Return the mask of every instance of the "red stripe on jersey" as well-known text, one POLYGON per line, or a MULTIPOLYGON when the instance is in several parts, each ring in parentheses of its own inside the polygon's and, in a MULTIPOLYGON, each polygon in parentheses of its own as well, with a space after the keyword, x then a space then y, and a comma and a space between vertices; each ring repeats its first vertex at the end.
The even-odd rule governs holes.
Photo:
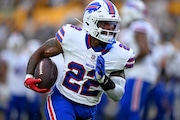
POLYGON ((86 34, 86 45, 88 49, 91 48, 90 37, 90 35, 86 34))

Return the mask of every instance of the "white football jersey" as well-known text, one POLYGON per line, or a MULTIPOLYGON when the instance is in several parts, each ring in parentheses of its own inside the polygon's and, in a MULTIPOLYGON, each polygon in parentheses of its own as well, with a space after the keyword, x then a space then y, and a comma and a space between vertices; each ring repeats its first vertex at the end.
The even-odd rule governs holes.
POLYGON ((145 21, 141 20, 137 21, 135 21, 131 23, 129 28, 123 29, 120 34, 118 40, 125 44, 129 47, 131 47, 134 51, 136 55, 136 57, 139 53, 139 47, 136 41, 135 36, 135 31, 145 33, 147 34, 148 42, 149 47, 151 51, 148 56, 147 54, 141 61, 137 62, 136 63, 132 69, 128 70, 127 69, 126 76, 128 78, 140 78, 146 81, 151 83, 155 83, 157 79, 158 72, 156 71, 158 70, 154 64, 155 62, 153 59, 152 54, 154 54, 154 49, 158 43, 159 41, 159 35, 157 31, 153 27, 151 24, 145 21))
POLYGON ((25 86, 24 85, 24 76, 26 75, 25 70, 26 72, 26 67, 28 60, 28 59, 27 55, 20 53, 15 53, 14 51, 10 50, 4 50, 1 54, 2 59, 4 59, 7 63, 8 64, 7 79, 8 85, 10 89, 9 89, 11 93, 11 94, 19 96, 23 96, 26 95, 26 91, 27 91, 25 86))
POLYGON ((99 52, 95 52, 92 48, 90 42, 90 37, 86 32, 85 30, 73 25, 69 24, 68 24, 61 27, 56 34, 56 38, 60 43, 63 49, 64 65, 62 76, 56 85, 59 90, 63 95, 69 99, 78 103, 86 105, 91 106, 98 104, 100 100, 103 91, 99 84, 95 79, 94 74, 95 76, 95 72, 96 62, 97 56, 101 55, 103 56, 105 60, 105 65, 106 73, 107 77, 112 71, 123 70, 123 69, 132 67, 134 63, 134 55, 132 49, 128 48, 119 42, 115 43, 111 49, 109 50, 103 50, 99 52))

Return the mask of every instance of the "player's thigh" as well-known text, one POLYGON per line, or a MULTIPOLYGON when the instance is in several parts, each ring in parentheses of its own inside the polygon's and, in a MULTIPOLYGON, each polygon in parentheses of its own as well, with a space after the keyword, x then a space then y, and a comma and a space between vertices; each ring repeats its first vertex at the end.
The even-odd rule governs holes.
POLYGON ((125 105, 125 108, 128 108, 133 110, 134 109, 135 111, 141 108, 144 104, 146 98, 151 87, 151 84, 143 80, 131 79, 130 78, 127 82, 125 89, 125 93, 121 101, 121 106, 125 105))
POLYGON ((46 118, 48 120, 74 120, 76 119, 73 107, 71 103, 65 98, 61 95, 53 94, 52 95, 47 97, 47 101, 45 106, 45 110, 46 118))
POLYGON ((129 111, 131 103, 133 93, 133 89, 135 84, 135 78, 133 79, 128 79, 125 86, 125 92, 122 98, 119 103, 120 103, 120 108, 121 106, 123 113, 125 111, 129 111))

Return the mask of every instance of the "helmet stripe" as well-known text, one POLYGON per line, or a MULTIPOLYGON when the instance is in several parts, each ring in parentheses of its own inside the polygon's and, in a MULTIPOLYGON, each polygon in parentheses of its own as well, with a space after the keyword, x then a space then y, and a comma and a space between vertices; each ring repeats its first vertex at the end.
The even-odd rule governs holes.
POLYGON ((111 2, 108 0, 104 0, 104 1, 107 5, 109 10, 109 14, 115 14, 115 10, 113 5, 112 2, 111 2))

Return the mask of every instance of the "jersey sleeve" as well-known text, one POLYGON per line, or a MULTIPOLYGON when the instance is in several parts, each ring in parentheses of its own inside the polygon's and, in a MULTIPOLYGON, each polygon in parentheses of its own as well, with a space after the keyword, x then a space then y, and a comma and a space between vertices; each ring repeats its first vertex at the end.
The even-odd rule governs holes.
POLYGON ((67 26, 68 25, 64 25, 56 32, 55 36, 57 40, 61 43, 62 43, 64 39, 65 33, 67 26))
POLYGON ((109 69, 109 72, 108 73, 112 71, 125 70, 123 69, 132 68, 134 66, 135 60, 135 55, 133 50, 125 45, 121 43, 117 42, 117 44, 113 45, 113 48, 106 54, 102 56, 105 58, 105 67, 108 72, 109 69))
POLYGON ((120 63, 123 67, 123 69, 133 68, 132 67, 134 66, 135 62, 135 54, 132 48, 130 48, 126 45, 122 43, 119 43, 118 48, 119 48, 118 51, 119 55, 118 58, 119 56, 118 63, 119 65, 120 63))
POLYGON ((135 55, 132 49, 130 49, 131 51, 129 55, 129 57, 125 65, 126 70, 128 68, 132 68, 134 66, 135 62, 135 55))
POLYGON ((80 36, 78 35, 82 33, 82 29, 80 27, 70 24, 66 24, 64 25, 56 32, 55 36, 57 40, 62 44, 60 45, 65 45, 65 46, 69 45, 73 45, 70 43, 77 42, 77 39, 80 37, 77 37, 77 35, 80 36))
POLYGON ((131 30, 135 31, 136 32, 146 33, 147 32, 144 22, 136 21, 137 22, 133 22, 133 24, 131 26, 131 30))

